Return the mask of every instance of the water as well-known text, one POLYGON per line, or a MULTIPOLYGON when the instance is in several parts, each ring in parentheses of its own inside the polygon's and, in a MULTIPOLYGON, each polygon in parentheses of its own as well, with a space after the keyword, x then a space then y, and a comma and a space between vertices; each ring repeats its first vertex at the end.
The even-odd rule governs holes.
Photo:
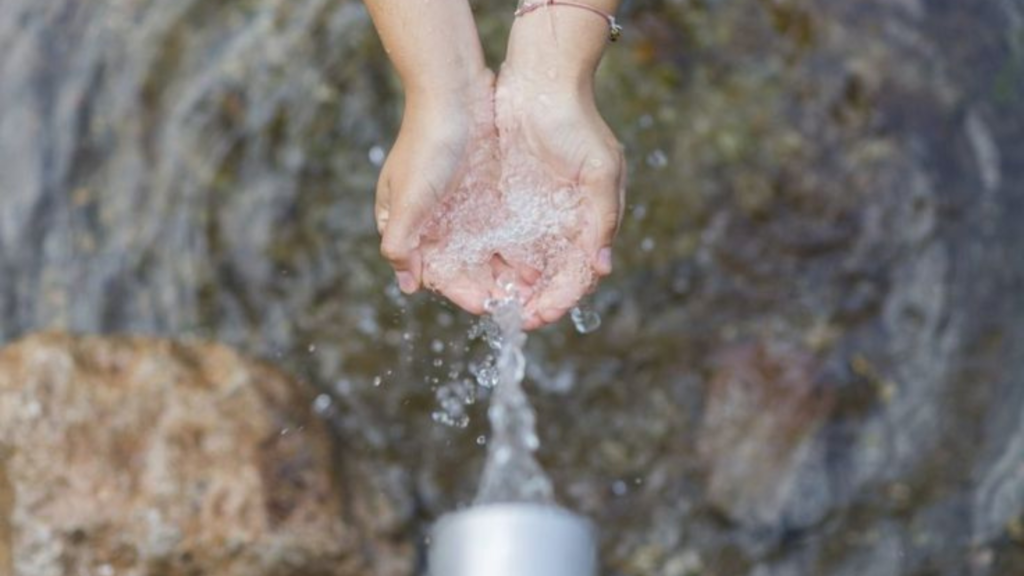
POLYGON ((522 306, 515 297, 489 302, 490 319, 483 321, 492 323, 487 340, 497 357, 497 381, 491 396, 491 403, 487 412, 492 431, 487 441, 487 456, 479 488, 475 500, 476 505, 506 502, 525 502, 551 504, 555 501, 552 483, 536 459, 535 454, 540 445, 537 433, 536 416, 523 387, 526 364, 523 348, 526 342, 526 335, 522 329, 522 306))
POLYGON ((588 334, 593 332, 600 328, 601 320, 599 313, 586 304, 579 304, 571 309, 570 313, 570 317, 577 331, 581 334, 588 334))

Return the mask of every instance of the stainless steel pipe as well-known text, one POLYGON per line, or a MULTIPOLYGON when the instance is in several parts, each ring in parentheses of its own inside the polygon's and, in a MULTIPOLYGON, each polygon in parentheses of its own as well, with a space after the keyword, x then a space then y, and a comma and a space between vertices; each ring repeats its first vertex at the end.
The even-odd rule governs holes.
POLYGON ((596 532, 588 520, 561 508, 534 504, 493 504, 474 507, 442 517, 433 529, 428 559, 430 576, 597 576, 596 532))

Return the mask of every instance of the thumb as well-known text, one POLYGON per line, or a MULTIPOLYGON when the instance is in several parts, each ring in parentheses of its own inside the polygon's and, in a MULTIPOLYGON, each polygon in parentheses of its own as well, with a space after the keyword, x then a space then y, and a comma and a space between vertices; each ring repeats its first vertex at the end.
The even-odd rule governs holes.
POLYGON ((584 248, 589 252, 595 272, 601 277, 611 273, 611 245, 617 233, 621 220, 625 189, 625 162, 620 152, 617 158, 611 155, 589 160, 581 175, 580 183, 587 197, 589 218, 588 228, 584 238, 584 248))
POLYGON ((429 217, 434 198, 438 196, 431 190, 408 189, 402 190, 392 190, 386 206, 381 207, 382 238, 381 253, 395 270, 399 286, 404 293, 412 293, 418 290, 422 282, 422 261, 420 249, 420 236, 423 223, 429 217))

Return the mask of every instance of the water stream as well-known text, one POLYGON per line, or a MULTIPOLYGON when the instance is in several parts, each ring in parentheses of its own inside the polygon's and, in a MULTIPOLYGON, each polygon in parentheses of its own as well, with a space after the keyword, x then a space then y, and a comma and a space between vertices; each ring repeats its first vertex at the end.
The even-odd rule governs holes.
POLYGON ((540 445, 536 429, 536 416, 522 385, 525 373, 526 361, 523 350, 527 337, 522 328, 522 307, 515 298, 507 298, 490 304, 489 328, 485 333, 485 337, 497 356, 496 364, 498 377, 487 413, 492 429, 484 471, 475 504, 507 502, 526 502, 552 504, 554 500, 552 483, 537 461, 534 454, 540 445))

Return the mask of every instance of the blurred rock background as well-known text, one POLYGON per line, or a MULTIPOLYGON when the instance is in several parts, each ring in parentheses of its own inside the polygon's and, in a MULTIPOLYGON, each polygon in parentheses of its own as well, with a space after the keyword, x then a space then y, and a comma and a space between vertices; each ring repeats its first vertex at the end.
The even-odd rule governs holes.
MULTIPOLYGON (((1002 575, 1024 572, 1024 226, 1024 3, 1019 0, 633 0, 623 6, 626 36, 608 52, 598 80, 601 108, 627 148, 631 172, 630 203, 616 255, 616 272, 591 299, 605 321, 598 333, 581 337, 567 322, 531 336, 530 390, 540 413, 541 455, 565 505, 591 516, 602 526, 607 576, 1002 575)), ((485 449, 484 401, 466 406, 467 427, 443 427, 431 417, 455 381, 478 369, 484 350, 466 335, 472 320, 431 296, 401 297, 378 253, 371 215, 374 180, 401 118, 401 94, 361 4, 342 0, 52 0, 0 0, 0 341, 8 343, 42 329, 103 334, 127 333, 221 342, 282 368, 309 391, 313 409, 329 423, 340 478, 367 489, 352 495, 378 511, 348 525, 359 534, 406 544, 405 551, 378 555, 373 544, 358 548, 368 574, 398 557, 408 574, 421 573, 425 531, 436 516, 472 500, 485 449)), ((512 4, 492 0, 475 2, 490 61, 499 63, 512 4)), ((0 480, 0 510, 9 498, 0 480)))
MULTIPOLYGON (((9 550, 0 556, 1 573, 41 576, 122 576, 216 574, 222 576, 262 576, 296 574, 315 576, 359 576, 370 572, 359 544, 370 535, 357 532, 360 516, 367 514, 374 492, 340 479, 335 472, 333 447, 324 422, 316 416, 309 396, 279 373, 216 345, 181 345, 154 339, 88 338, 43 333, 0 350, 0 444, 6 449, 3 459, 4 485, 13 495, 0 500, 0 512, 7 527, 0 544, 9 550), (359 503, 346 497, 360 491, 359 503)), ((384 563, 376 564, 374 574, 396 574, 384 563)), ((382 550, 387 537, 374 539, 374 550, 382 550)))

